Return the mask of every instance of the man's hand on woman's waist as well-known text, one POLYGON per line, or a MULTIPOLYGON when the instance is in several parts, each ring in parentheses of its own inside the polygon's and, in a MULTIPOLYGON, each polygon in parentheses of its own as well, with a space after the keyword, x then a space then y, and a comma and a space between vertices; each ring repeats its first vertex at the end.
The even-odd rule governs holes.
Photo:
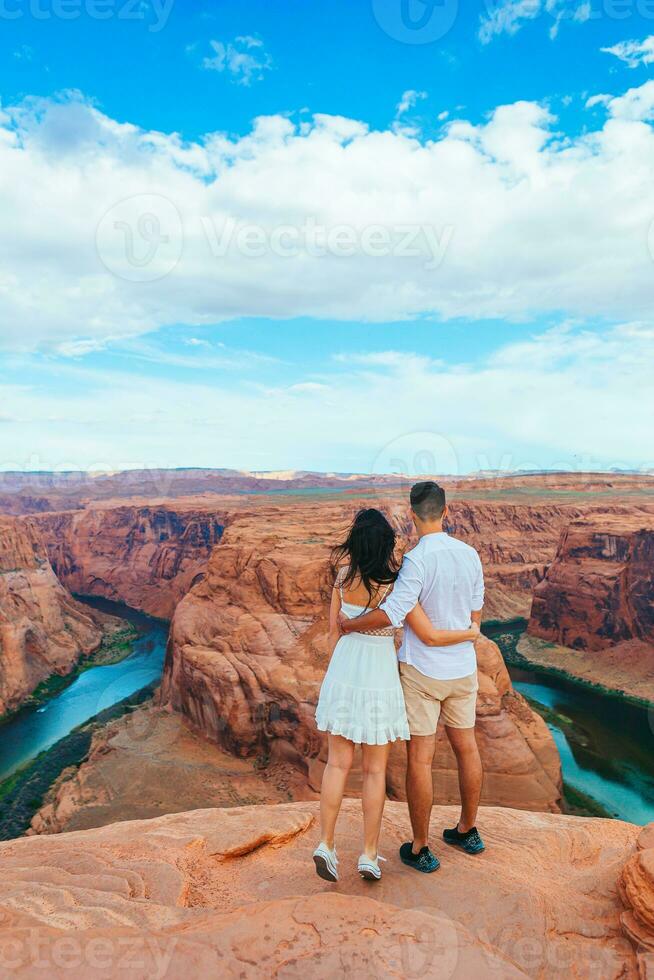
POLYGON ((387 614, 382 609, 376 609, 362 615, 352 618, 347 617, 341 610, 338 617, 338 627, 341 635, 345 635, 353 632, 370 632, 368 631, 387 628, 392 624, 387 614))

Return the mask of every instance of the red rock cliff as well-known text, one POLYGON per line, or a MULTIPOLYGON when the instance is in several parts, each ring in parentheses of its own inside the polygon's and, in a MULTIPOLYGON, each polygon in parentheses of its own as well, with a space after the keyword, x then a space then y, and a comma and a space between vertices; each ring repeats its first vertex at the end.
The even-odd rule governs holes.
POLYGON ((602 650, 628 640, 640 640, 650 645, 654 644, 654 519, 644 517, 613 516, 574 522, 562 532, 556 555, 544 579, 535 589, 529 625, 530 634, 567 647, 592 651, 602 650))
MULTIPOLYGON (((329 544, 338 539, 348 517, 340 505, 309 503, 300 505, 261 508, 243 512, 231 519, 220 545, 213 550, 205 578, 179 603, 173 620, 162 690, 162 699, 184 714, 198 729, 236 753, 288 758, 305 769, 310 785, 318 787, 325 756, 325 737, 314 728, 314 708, 328 659, 326 646, 328 579, 325 558, 329 544)), ((512 688, 498 648, 488 640, 480 648, 481 687, 478 708, 478 735, 486 772, 484 801, 538 810, 557 810, 560 793, 560 762, 547 726, 512 688)), ((434 770, 439 801, 458 799, 454 760, 444 740, 440 741, 434 770)), ((400 799, 403 795, 404 749, 397 745, 389 769, 389 794, 400 799)), ((405 520, 404 508, 389 508, 390 517, 398 523, 405 520)), ((356 792, 356 775, 351 789, 356 792)))
MULTIPOLYGON (((97 595, 124 602, 153 615, 170 618, 177 602, 204 571, 213 547, 221 537, 222 529, 246 507, 255 507, 263 516, 271 506, 270 498, 224 498, 209 496, 123 503, 114 500, 82 510, 35 515, 33 519, 41 529, 53 567, 64 584, 73 592, 97 595)), ((457 499, 452 503, 449 530, 478 549, 484 563, 487 582, 486 618, 507 618, 528 614, 533 587, 542 577, 547 563, 552 558, 561 528, 581 513, 576 507, 547 505, 524 506, 501 503, 475 503, 457 499)), ((414 531, 404 493, 388 496, 372 490, 372 502, 385 508, 408 543, 412 543, 414 531)), ((359 507, 370 502, 368 497, 343 497, 339 503, 318 502, 333 523, 345 525, 359 507)), ((277 509, 301 521, 304 506, 286 498, 277 509)))
MULTIPOLYGON (((170 618, 177 602, 204 571, 210 554, 224 527, 245 508, 257 509, 263 516, 272 505, 270 496, 242 497, 211 495, 154 499, 112 500, 90 505, 87 509, 44 513, 32 517, 41 529, 54 570, 70 590, 125 602, 153 615, 170 618)), ((484 565, 487 582, 486 615, 489 620, 528 616, 534 586, 542 579, 547 563, 553 559, 561 530, 580 515, 596 513, 597 505, 587 504, 583 510, 570 503, 553 504, 531 495, 529 504, 467 500, 455 495, 450 507, 449 530, 478 549, 484 565)), ((392 492, 372 486, 365 492, 338 495, 338 503, 314 497, 314 503, 345 524, 359 507, 374 504, 385 508, 408 543, 412 543, 414 532, 404 490, 392 492)), ((280 497, 278 507, 301 520, 306 498, 280 497)))
POLYGON ((0 714, 16 708, 42 680, 54 673, 68 674, 81 655, 90 653, 99 646, 103 634, 87 610, 73 599, 57 579, 47 558, 44 547, 36 530, 22 519, 0 517, 0 714))
POLYGON ((209 508, 196 501, 188 504, 169 501, 165 504, 150 503, 127 505, 120 504, 92 507, 86 510, 41 515, 33 518, 41 529, 52 565, 61 581, 73 592, 100 596, 124 603, 158 617, 170 619, 177 602, 203 572, 212 549, 220 539, 225 518, 223 509, 215 502, 209 508))

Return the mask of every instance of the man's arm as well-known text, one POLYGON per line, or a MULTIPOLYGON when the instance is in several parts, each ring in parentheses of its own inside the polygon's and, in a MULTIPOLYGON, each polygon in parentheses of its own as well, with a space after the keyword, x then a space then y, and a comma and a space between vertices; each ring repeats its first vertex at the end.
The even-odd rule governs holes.
POLYGON ((363 615, 352 618, 345 617, 341 612, 339 619, 339 628, 342 634, 347 634, 353 632, 368 632, 379 629, 388 628, 391 622, 388 616, 381 608, 377 608, 363 615))
POLYGON ((413 560, 405 556, 400 573, 390 596, 384 601, 380 607, 364 615, 350 619, 339 617, 339 625, 343 633, 356 632, 366 632, 387 627, 391 625, 398 628, 403 624, 405 618, 418 602, 423 583, 421 571, 413 560))
POLYGON ((473 590, 471 619, 472 623, 480 627, 482 618, 485 591, 483 569, 479 556, 477 554, 477 573, 473 590))

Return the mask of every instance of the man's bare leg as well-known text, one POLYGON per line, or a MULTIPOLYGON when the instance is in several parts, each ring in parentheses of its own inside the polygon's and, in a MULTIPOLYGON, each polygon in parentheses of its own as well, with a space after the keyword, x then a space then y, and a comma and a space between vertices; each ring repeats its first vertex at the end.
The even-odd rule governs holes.
POLYGON ((417 855, 421 849, 428 845, 430 816, 433 804, 432 764, 435 751, 436 739, 435 734, 430 736, 412 736, 408 743, 407 756, 406 790, 410 817, 413 833, 413 843, 412 852, 417 855))
POLYGON ((446 726, 446 732, 457 761, 459 786, 461 799, 461 815, 458 827, 459 833, 465 833, 476 825, 477 816, 483 780, 483 771, 474 728, 459 729, 446 726))

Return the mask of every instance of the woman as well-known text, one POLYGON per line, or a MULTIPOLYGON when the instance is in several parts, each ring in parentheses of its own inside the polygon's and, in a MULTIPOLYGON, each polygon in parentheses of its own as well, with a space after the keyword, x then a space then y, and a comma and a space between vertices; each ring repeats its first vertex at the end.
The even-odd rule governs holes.
MULTIPOLYGON (((375 508, 358 512, 344 542, 332 550, 332 566, 335 573, 330 612, 330 640, 333 653, 321 689, 315 717, 318 729, 329 733, 328 759, 321 786, 321 841, 313 855, 318 875, 328 881, 338 881, 338 862, 334 845, 334 832, 356 743, 362 745, 364 844, 357 866, 361 876, 369 880, 380 880, 378 842, 386 793, 386 767, 391 744, 398 739, 409 740, 409 732, 392 627, 369 634, 354 632, 339 638, 338 615, 341 610, 351 619, 379 605, 389 593, 398 575, 399 566, 394 556, 396 536, 385 516, 375 508)), ((435 629, 418 604, 406 620, 423 642, 436 646, 444 646, 478 638, 478 629, 452 631, 435 629)))

